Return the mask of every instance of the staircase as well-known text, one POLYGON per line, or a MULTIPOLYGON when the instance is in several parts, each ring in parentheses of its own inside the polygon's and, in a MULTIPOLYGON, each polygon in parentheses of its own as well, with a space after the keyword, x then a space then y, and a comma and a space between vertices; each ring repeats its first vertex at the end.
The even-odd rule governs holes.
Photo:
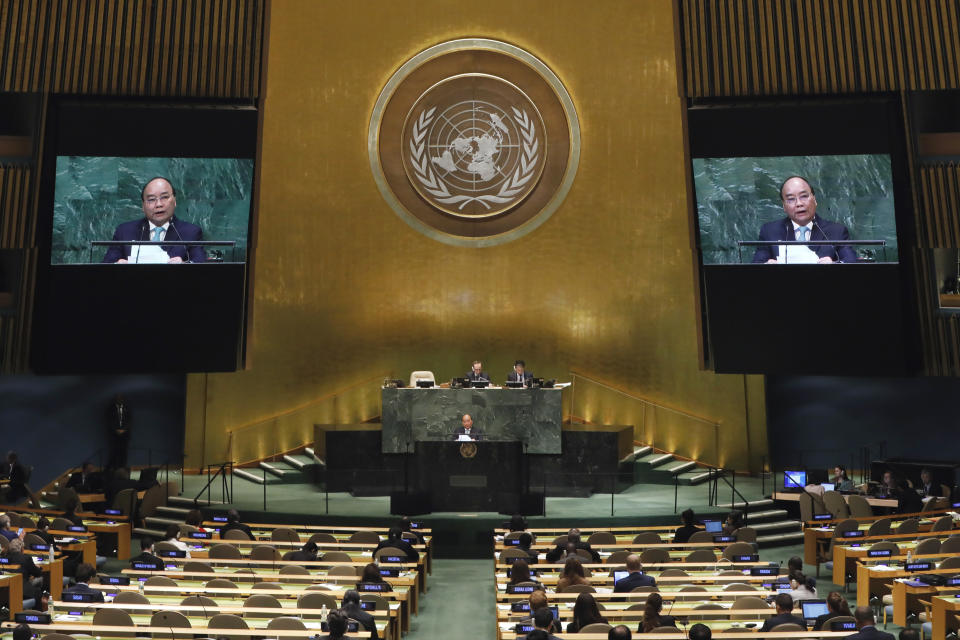
POLYGON ((260 485, 292 484, 311 481, 315 473, 325 466, 322 460, 317 458, 312 448, 306 447, 301 454, 286 454, 278 461, 260 461, 258 466, 250 469, 234 468, 233 475, 235 479, 240 479, 260 485))
POLYGON ((748 503, 740 502, 717 504, 718 507, 727 510, 742 510, 746 515, 748 526, 756 530, 758 547, 766 547, 792 545, 803 542, 803 533, 800 521, 791 519, 786 510, 776 508, 773 499, 759 499, 748 503))
POLYGON ((693 485, 706 481, 709 477, 709 471, 694 461, 680 460, 670 453, 656 453, 651 446, 636 446, 632 455, 633 456, 634 483, 662 484, 673 485, 675 476, 679 479, 680 485, 693 485))

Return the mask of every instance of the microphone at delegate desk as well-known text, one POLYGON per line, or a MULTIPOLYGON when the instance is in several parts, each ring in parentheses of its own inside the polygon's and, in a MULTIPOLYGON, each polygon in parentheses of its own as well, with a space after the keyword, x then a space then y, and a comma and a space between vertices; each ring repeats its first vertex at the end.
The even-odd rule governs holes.
POLYGON ((454 441, 477 441, 483 439, 483 433, 478 427, 474 427, 472 417, 468 414, 463 414, 461 421, 461 425, 454 431, 454 441))
POLYGON ((524 387, 529 386, 533 377, 532 373, 525 370, 525 362, 522 360, 516 360, 513 369, 507 376, 507 382, 510 383, 522 382, 524 387))

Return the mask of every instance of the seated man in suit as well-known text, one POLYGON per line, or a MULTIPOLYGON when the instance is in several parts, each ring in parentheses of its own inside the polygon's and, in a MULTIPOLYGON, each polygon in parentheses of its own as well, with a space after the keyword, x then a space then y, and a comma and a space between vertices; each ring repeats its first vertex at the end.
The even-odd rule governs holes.
POLYGON ((523 382, 525 386, 529 386, 530 382, 534 376, 531 372, 525 370, 525 362, 522 360, 516 360, 513 370, 507 375, 507 382, 523 382))
POLYGON ((538 631, 542 631, 548 640, 560 640, 551 632, 554 628, 555 619, 553 615, 552 610, 547 607, 542 607, 535 610, 533 614, 533 622, 535 630, 526 636, 529 637, 538 631))
POLYGON ((468 414, 464 414, 461 420, 461 424, 455 431, 452 439, 457 440, 461 439, 461 436, 466 436, 472 440, 481 440, 483 437, 483 432, 479 428, 474 427, 472 417, 468 414))
POLYGON ((525 532, 520 534, 516 548, 526 552, 529 557, 535 562, 538 558, 538 554, 536 550, 532 550, 531 547, 534 539, 530 533, 525 532))
POLYGON ((93 598, 92 602, 105 602, 101 591, 94 589, 89 586, 89 582, 96 576, 96 569, 88 563, 82 563, 76 568, 75 579, 75 584, 67 589, 63 589, 63 594, 90 594, 93 598))
POLYGON ((227 514, 227 524, 220 528, 221 539, 227 531, 234 530, 238 530, 243 532, 252 540, 254 539, 254 535, 250 527, 240 521, 239 514, 236 509, 230 509, 227 514))
POLYGON ((599 555, 588 543, 581 540, 579 529, 573 528, 568 531, 566 544, 559 544, 545 555, 548 563, 555 563, 562 557, 567 554, 569 545, 573 545, 572 549, 583 549, 589 552, 592 557, 592 562, 597 563, 602 562, 599 555))
POLYGON ((615 593, 623 593, 632 591, 634 588, 644 586, 656 586, 656 581, 652 576, 646 575, 642 572, 642 565, 639 556, 635 554, 630 554, 626 559, 626 568, 629 573, 629 575, 616 582, 614 590, 615 593))
POLYGON ((417 562, 419 557, 419 552, 406 540, 402 536, 402 529, 398 526, 393 526, 388 531, 388 535, 386 539, 381 541, 373 551, 374 558, 376 558, 376 554, 380 549, 391 547, 401 550, 406 556, 408 562, 417 562))
POLYGON ((482 371, 482 362, 476 359, 472 364, 471 370, 466 374, 466 378, 471 382, 480 381, 489 381, 490 379, 488 374, 482 371))
MULTIPOLYGON (((798 176, 791 176, 781 185, 780 198, 787 217, 762 225, 758 239, 762 241, 799 241, 850 240, 849 232, 844 225, 828 221, 816 216, 817 203, 814 189, 805 178, 798 176)), ((837 262, 852 263, 857 261, 856 251, 849 245, 817 245, 808 247, 816 255, 818 263, 824 264, 837 262)), ((783 262, 779 257, 779 245, 758 246, 752 259, 752 263, 774 263, 783 262)))
POLYGON ((676 530, 673 540, 674 543, 687 543, 692 535, 697 532, 703 530, 695 525, 696 520, 695 515, 693 510, 688 508, 681 513, 682 526, 676 530))
POLYGON ((164 570, 164 563, 162 559, 153 554, 153 549, 154 543, 152 538, 145 537, 140 540, 141 552, 138 556, 131 558, 129 562, 131 567, 136 568, 142 568, 146 565, 152 565, 156 571, 160 571, 164 570))
POLYGON ((767 618, 759 631, 765 632, 770 631, 775 627, 782 624, 797 624, 805 630, 806 624, 804 619, 792 614, 794 604, 793 599, 788 593, 779 593, 774 600, 775 604, 777 615, 767 618))
POLYGON ((921 469, 920 478, 920 494, 924 497, 942 497, 942 490, 940 484, 934 481, 931 471, 927 468, 921 469))
POLYGON ((345 591, 342 602, 342 612, 350 619, 356 620, 359 624, 360 630, 370 632, 370 638, 373 640, 379 640, 378 633, 373 615, 361 609, 359 593, 353 589, 345 591))
POLYGON ((72 474, 66 485, 69 488, 74 488, 78 493, 89 494, 100 493, 103 489, 101 475, 95 471, 94 465, 88 461, 84 461, 81 470, 72 474))
MULTIPOLYGON (((141 192, 142 208, 146 218, 120 224, 116 229, 112 239, 116 241, 199 241, 203 240, 201 227, 175 218, 176 200, 176 191, 168 179, 161 177, 150 179, 141 192)), ((198 262, 206 262, 206 253, 201 246, 169 245, 161 248, 169 256, 168 263, 198 262)), ((103 263, 128 263, 131 255, 131 246, 110 246, 104 257, 103 263)))
POLYGON ((854 612, 854 616, 858 631, 846 638, 849 640, 895 640, 893 635, 876 629, 872 609, 868 606, 857 606, 854 612))

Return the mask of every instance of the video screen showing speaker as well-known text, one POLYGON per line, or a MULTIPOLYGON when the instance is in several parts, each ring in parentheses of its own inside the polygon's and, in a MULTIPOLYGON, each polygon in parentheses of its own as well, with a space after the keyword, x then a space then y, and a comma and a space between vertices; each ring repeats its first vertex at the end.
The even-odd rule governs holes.
POLYGON ((167 263, 179 257, 189 262, 245 262, 253 180, 253 160, 248 158, 114 157, 72 155, 57 157, 50 260, 54 264, 109 263, 148 264, 167 263), (160 244, 159 232, 167 243, 183 240, 204 242, 190 245, 160 244), (100 244, 105 242, 128 242, 132 244, 100 244))
POLYGON ((818 374, 903 374, 916 368, 918 350, 909 269, 913 222, 901 104, 894 97, 881 96, 845 99, 774 99, 746 104, 726 101, 693 102, 687 110, 696 235, 701 282, 705 359, 711 369, 721 373, 818 374))
POLYGON ((53 97, 47 111, 39 195, 37 298, 31 355, 33 369, 41 373, 130 373, 232 371, 242 366, 245 354, 246 304, 250 282, 247 274, 253 243, 258 114, 255 105, 182 101, 139 101, 99 98, 53 97))

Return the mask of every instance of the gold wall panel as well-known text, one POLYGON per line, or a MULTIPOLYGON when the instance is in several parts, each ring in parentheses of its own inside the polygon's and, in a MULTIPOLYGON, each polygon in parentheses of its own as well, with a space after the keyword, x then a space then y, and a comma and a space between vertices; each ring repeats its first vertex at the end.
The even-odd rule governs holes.
POLYGON ((699 97, 792 94, 815 94, 928 89, 952 89, 960 86, 960 5, 952 0, 679 0, 686 96, 699 97))
POLYGON ((0 91, 69 93, 105 95, 145 95, 250 98, 258 96, 264 16, 264 0, 0 0, 0 91))
MULTIPOLYGON (((718 423, 719 458, 728 466, 755 469, 766 450, 760 383, 699 370, 697 311, 686 185, 682 124, 675 55, 673 3, 668 0, 606 0, 601 3, 547 0, 492 0, 476 7, 440 0, 399 3, 302 0, 271 3, 258 196, 258 239, 247 371, 191 377, 188 386, 187 465, 219 461, 229 450, 230 432, 243 425, 262 423, 328 396, 341 398, 337 417, 301 412, 268 429, 280 435, 252 443, 257 455, 274 454, 315 422, 347 424, 376 417, 380 413, 377 387, 346 402, 350 390, 382 375, 407 378, 414 369, 431 369, 440 380, 465 373, 474 357, 498 380, 505 377, 515 358, 524 358, 536 375, 565 380, 572 370, 627 393, 718 423), (371 110, 384 83, 405 60, 437 42, 468 36, 500 39, 532 52, 558 74, 573 97, 583 130, 579 173, 564 203, 544 225, 515 242, 488 248, 452 247, 424 237, 398 218, 378 193, 367 161, 366 136, 371 110)), ((592 419, 609 424, 632 424, 636 402, 608 399, 592 419)), ((680 423, 656 414, 657 437, 680 446, 688 439, 680 423)))

